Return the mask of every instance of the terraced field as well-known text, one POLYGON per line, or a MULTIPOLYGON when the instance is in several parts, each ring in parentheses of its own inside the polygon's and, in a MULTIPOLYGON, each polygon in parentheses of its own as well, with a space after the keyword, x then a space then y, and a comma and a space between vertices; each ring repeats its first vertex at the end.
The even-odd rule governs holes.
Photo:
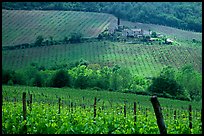
POLYGON ((33 10, 29 11, 21 10, 2 10, 2 46, 9 46, 21 44, 26 43, 33 43, 37 37, 37 36, 41 35, 46 38, 48 38, 51 36, 56 40, 63 40, 65 36, 70 37, 70 33, 82 33, 83 37, 97 37, 99 33, 103 31, 111 24, 117 23, 117 18, 109 14, 99 13, 88 12, 66 11, 43 11, 33 10))
POLYGON ((50 46, 31 48, 15 50, 6 50, 2 52, 2 64, 3 68, 8 69, 16 69, 23 68, 27 66, 32 62, 36 62, 43 66, 48 67, 53 66, 57 64, 66 64, 78 61, 82 58, 89 61, 91 63, 97 63, 102 66, 106 65, 110 66, 114 66, 116 64, 123 66, 131 70, 132 73, 141 75, 146 76, 153 76, 157 75, 164 66, 169 65, 174 67, 179 68, 186 64, 192 64, 197 71, 202 72, 202 56, 201 47, 194 48, 192 47, 177 46, 151 45, 146 45, 130 44, 115 42, 102 41, 100 42, 95 42, 75 44, 71 44, 50 46))

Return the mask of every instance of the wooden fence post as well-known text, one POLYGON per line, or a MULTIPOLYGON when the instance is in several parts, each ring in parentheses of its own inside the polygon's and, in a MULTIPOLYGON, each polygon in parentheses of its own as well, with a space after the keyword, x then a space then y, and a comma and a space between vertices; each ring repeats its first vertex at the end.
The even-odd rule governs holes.
POLYGON ((176 120, 176 110, 174 110, 174 120, 176 120))
POLYGON ((124 117, 126 117, 126 102, 124 100, 124 117))
POLYGON ((189 123, 190 133, 193 133, 191 132, 192 128, 192 107, 193 106, 189 105, 189 123))
POLYGON ((32 111, 32 94, 30 94, 30 111, 32 111))
POLYGON ((134 102, 134 125, 136 125, 136 102, 134 102))
POLYGON ((147 107, 145 112, 146 118, 146 123, 147 121, 148 114, 147 113, 148 109, 147 107))
POLYGON ((60 114, 60 103, 61 99, 60 97, 58 101, 59 107, 58 114, 60 114))
POLYGON ((167 129, 165 125, 161 109, 159 102, 156 96, 152 96, 151 98, 151 102, 153 106, 155 114, 157 119, 157 123, 160 131, 160 134, 167 134, 167 129))
POLYGON ((16 97, 14 97, 14 107, 16 107, 16 97))
POLYGON ((94 120, 96 116, 96 98, 95 96, 94 103, 94 120))
MULTIPOLYGON (((26 121, 26 92, 23 92, 23 121, 26 121)), ((25 122, 23 129, 24 133, 27 134, 27 129, 26 124, 25 122)))
POLYGON ((71 112, 73 112, 73 102, 71 102, 71 112))

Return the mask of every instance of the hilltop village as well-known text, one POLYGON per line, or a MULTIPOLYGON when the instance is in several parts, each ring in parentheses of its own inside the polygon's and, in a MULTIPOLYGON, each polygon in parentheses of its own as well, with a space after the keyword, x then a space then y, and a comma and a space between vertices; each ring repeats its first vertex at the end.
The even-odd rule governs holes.
POLYGON ((134 26, 134 28, 130 28, 126 26, 120 24, 120 20, 118 17, 118 21, 117 25, 111 25, 100 34, 98 35, 98 39, 102 40, 103 39, 108 39, 114 41, 118 41, 123 42, 136 44, 136 43, 140 44, 138 43, 152 44, 157 43, 161 45, 161 44, 170 45, 168 44, 172 45, 175 41, 171 39, 166 37, 166 36, 156 32, 149 30, 144 30, 140 28, 137 28, 137 26, 134 26))

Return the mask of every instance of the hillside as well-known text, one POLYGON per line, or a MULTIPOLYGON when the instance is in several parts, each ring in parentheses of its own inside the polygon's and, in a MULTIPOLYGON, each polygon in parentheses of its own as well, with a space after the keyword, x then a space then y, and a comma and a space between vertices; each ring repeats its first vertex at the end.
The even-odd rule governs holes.
POLYGON ((165 65, 170 65, 176 68, 179 68, 188 63, 192 64, 197 71, 202 72, 202 56, 201 47, 172 46, 170 45, 166 46, 162 45, 145 45, 131 44, 116 42, 103 41, 99 42, 94 42, 74 44, 70 44, 50 46, 30 48, 25 49, 11 50, 6 50, 2 52, 2 64, 3 68, 8 69, 16 69, 23 68, 29 65, 30 63, 35 62, 39 64, 48 68, 52 66, 63 64, 67 64, 78 61, 82 58, 92 63, 97 63, 103 66, 107 65, 111 67, 117 64, 126 67, 131 70, 132 73, 137 74, 144 76, 155 76, 165 65))
POLYGON ((2 46, 10 46, 27 43, 34 43, 37 37, 41 35, 43 36, 45 40, 51 37, 55 40, 62 40, 66 37, 70 37, 71 33, 81 33, 83 37, 96 37, 103 31, 111 24, 117 21, 115 17, 109 14, 98 13, 88 12, 66 11, 47 11, 33 10, 29 11, 23 10, 2 10, 2 46))
MULTIPOLYGON (((127 67, 132 73, 147 76, 156 76, 164 66, 169 65, 178 68, 186 64, 192 64, 197 71, 202 72, 202 59, 201 46, 196 46, 191 42, 193 38, 199 41, 202 41, 202 33, 191 32, 165 26, 149 24, 135 23, 122 20, 120 24, 131 28, 135 27, 158 32, 173 38, 180 44, 180 46, 170 45, 166 46, 162 45, 128 44, 124 42, 97 41, 93 39, 92 42, 75 44, 68 44, 40 47, 23 49, 13 50, 6 50, 2 52, 2 57, 3 59, 2 64, 3 68, 10 69, 16 69, 23 68, 29 65, 33 62, 36 62, 45 67, 48 68, 55 65, 74 63, 82 58, 92 63, 97 63, 103 66, 107 65, 111 67, 116 64, 127 67)), ((73 32, 78 33, 82 33, 84 37, 95 37, 110 26, 117 24, 117 18, 109 14, 87 12, 65 11, 44 11, 34 10, 30 11, 22 10, 3 10, 2 19, 2 45, 7 46, 16 45, 24 43, 31 43, 35 42, 37 36, 41 35, 46 39, 53 37, 54 40, 61 40, 65 38, 65 36, 69 37, 73 32)))
POLYGON ((3 2, 2 7, 3 9, 7 9, 30 10, 61 10, 68 11, 66 10, 85 11, 92 12, 109 13, 128 21, 135 22, 165 25, 168 26, 175 27, 181 29, 189 30, 198 32, 202 32, 202 2, 59 2, 22 2, 3 2))

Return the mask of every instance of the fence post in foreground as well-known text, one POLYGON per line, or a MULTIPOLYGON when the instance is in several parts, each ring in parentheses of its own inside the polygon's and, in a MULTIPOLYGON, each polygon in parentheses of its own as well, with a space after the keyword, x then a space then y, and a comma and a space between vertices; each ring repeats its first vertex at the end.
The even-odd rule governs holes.
MULTIPOLYGON (((26 92, 23 92, 23 121, 26 121, 26 92)), ((25 122, 23 129, 24 133, 27 134, 27 129, 26 124, 25 122)))
POLYGON ((176 120, 176 110, 174 110, 174 120, 176 120))
POLYGON ((32 111, 32 94, 30 94, 30 111, 32 111))
POLYGON ((96 98, 95 96, 94 103, 94 120, 96 116, 96 98))
POLYGON ((136 125, 136 102, 134 102, 134 125, 136 125))
POLYGON ((58 101, 59 105, 59 109, 58 114, 60 114, 60 103, 61 99, 60 97, 58 101))
POLYGON ((124 100, 124 117, 126 117, 126 102, 124 100))
POLYGON ((189 105, 189 124, 190 132, 191 134, 192 126, 192 107, 193 106, 189 105))
POLYGON ((167 129, 165 125, 161 109, 159 102, 156 96, 152 96, 151 98, 151 102, 153 106, 154 110, 157 120, 157 124, 159 128, 160 132, 160 134, 167 134, 167 129))
POLYGON ((16 107, 16 97, 14 97, 14 107, 16 107))

